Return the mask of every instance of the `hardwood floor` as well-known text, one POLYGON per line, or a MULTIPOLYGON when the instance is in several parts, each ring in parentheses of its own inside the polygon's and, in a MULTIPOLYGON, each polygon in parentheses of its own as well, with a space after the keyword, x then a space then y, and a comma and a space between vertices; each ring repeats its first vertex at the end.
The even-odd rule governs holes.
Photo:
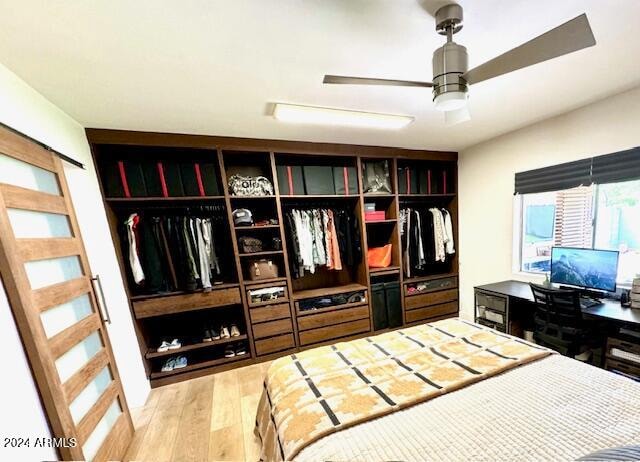
POLYGON ((264 374, 270 362, 266 362, 153 389, 144 407, 132 411, 136 431, 132 442, 127 452, 125 460, 163 462, 178 461, 257 461, 259 457, 259 441, 253 432, 257 406, 261 393, 264 374))

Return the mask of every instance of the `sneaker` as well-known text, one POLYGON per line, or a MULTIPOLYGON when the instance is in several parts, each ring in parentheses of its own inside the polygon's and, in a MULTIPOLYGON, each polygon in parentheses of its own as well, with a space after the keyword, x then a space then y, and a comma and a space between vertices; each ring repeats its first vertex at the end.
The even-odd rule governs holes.
POLYGON ((174 369, 177 369, 186 367, 188 363, 187 360, 188 359, 184 356, 178 356, 175 361, 175 364, 174 369))
POLYGON ((231 358, 229 357, 234 357, 236 354, 235 350, 230 346, 224 349, 224 357, 231 358))
POLYGON ((164 372, 169 372, 174 370, 176 366, 176 360, 173 358, 171 358, 166 361, 162 367, 161 371, 164 372))
POLYGON ((238 328, 235 324, 232 324, 230 330, 230 335, 231 337, 235 337, 240 336, 240 332, 238 328))
POLYGON ((223 325, 222 327, 221 325, 220 336, 222 338, 228 338, 231 336, 227 327, 223 325))
POLYGON ((212 340, 212 333, 210 329, 206 328, 205 328, 203 332, 202 342, 211 342, 212 340))
POLYGON ((157 349, 157 352, 165 352, 169 349, 171 344, 168 342, 164 340, 163 340, 161 344, 157 349))
POLYGON ((221 338, 220 333, 213 328, 210 329, 211 335, 212 340, 218 340, 221 338))
POLYGON ((172 350, 181 348, 182 346, 182 345, 178 338, 174 338, 171 342, 168 347, 168 349, 172 350))
POLYGON ((241 343, 242 344, 237 345, 236 349, 235 350, 235 355, 238 356, 243 355, 247 353, 245 345, 241 343))

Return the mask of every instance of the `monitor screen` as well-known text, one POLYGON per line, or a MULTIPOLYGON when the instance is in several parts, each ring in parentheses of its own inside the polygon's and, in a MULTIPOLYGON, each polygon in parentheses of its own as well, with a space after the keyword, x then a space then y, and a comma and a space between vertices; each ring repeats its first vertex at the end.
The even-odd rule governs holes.
POLYGON ((611 292, 616 291, 616 282, 618 263, 618 251, 600 250, 560 247, 553 247, 551 258, 551 282, 611 292))

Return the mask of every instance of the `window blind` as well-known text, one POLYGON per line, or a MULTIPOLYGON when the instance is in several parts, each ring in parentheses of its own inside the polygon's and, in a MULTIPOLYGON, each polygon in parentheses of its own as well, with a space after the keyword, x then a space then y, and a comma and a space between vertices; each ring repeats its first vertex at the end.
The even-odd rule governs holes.
POLYGON ((524 194, 563 190, 591 184, 591 159, 585 159, 524 172, 516 173, 515 178, 515 194, 524 194))
POLYGON ((617 153, 594 157, 592 160, 592 182, 599 184, 608 183, 612 183, 640 179, 640 148, 635 148, 630 150, 617 153))
POLYGON ((525 194, 564 190, 582 186, 586 186, 594 183, 601 184, 635 180, 640 179, 640 146, 629 150, 580 160, 528 171, 516 173, 515 178, 515 194, 525 194))
POLYGON ((592 219, 593 221, 593 189, 590 185, 563 191, 556 194, 556 207, 554 233, 554 245, 565 247, 578 247, 589 248, 592 246, 593 232, 592 219))

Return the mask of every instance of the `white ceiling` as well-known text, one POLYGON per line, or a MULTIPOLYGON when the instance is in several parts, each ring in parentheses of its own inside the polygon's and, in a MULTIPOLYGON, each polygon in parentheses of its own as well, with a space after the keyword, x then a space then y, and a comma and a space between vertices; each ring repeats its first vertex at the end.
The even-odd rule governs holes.
POLYGON ((471 68, 586 11, 598 43, 595 47, 473 86, 469 103, 473 121, 446 128, 441 114, 432 107, 430 89, 322 85, 322 74, 329 73, 431 81, 431 54, 445 40, 434 32, 434 20, 426 11, 442 0, 147 0, 72 1, 0 0, 0 61, 86 127, 90 127, 399 146, 455 151, 514 129, 640 85, 639 0, 460 0, 465 10, 464 28, 454 39, 468 48, 471 68), (409 127, 395 131, 281 124, 267 114, 272 101, 411 115, 417 119, 409 127))

